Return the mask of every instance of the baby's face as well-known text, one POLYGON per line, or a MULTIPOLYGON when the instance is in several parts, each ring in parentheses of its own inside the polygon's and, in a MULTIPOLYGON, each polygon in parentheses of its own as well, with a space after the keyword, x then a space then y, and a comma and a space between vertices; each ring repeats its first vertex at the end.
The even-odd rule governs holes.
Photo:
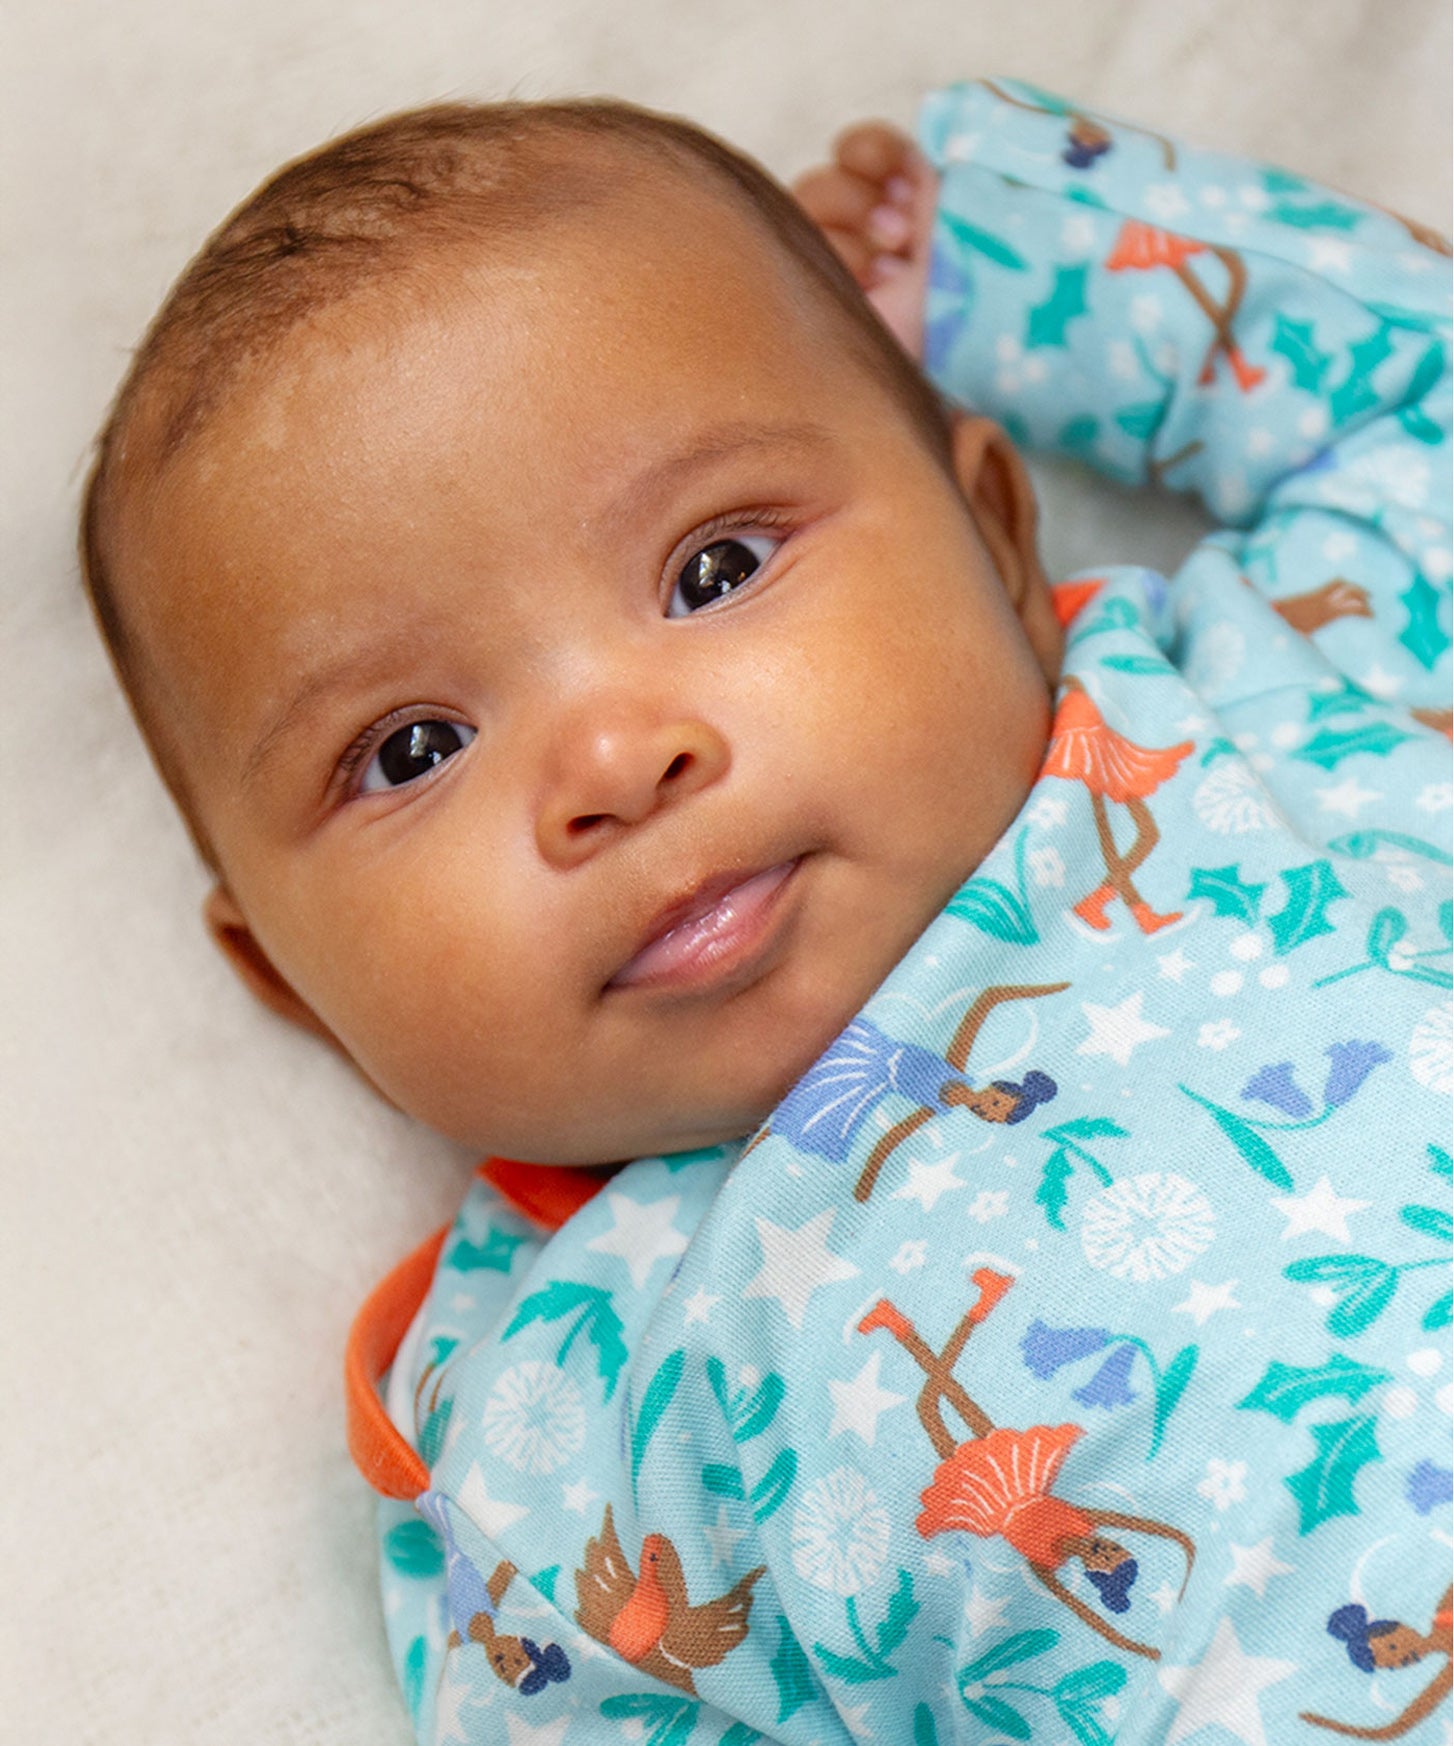
POLYGON ((852 1016, 1003 831, 1033 779, 1048 731, 1045 636, 1038 659, 957 487, 900 409, 745 219, 716 200, 662 186, 566 222, 505 257, 440 267, 395 298, 369 292, 328 311, 247 381, 120 528, 128 598, 199 813, 223 869, 229 949, 315 1017, 387 1096, 434 1128, 477 1148, 534 1160, 595 1162, 713 1143, 749 1131, 852 1016))

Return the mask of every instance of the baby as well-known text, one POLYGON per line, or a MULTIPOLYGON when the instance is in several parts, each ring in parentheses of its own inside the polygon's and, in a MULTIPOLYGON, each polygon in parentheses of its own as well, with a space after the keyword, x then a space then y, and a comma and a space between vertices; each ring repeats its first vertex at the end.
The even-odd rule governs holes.
POLYGON ((1090 118, 1026 86, 978 85, 930 101, 920 154, 886 128, 855 129, 795 203, 752 165, 685 125, 610 104, 439 108, 381 123, 281 172, 208 242, 149 332, 107 427, 86 501, 85 572, 123 683, 215 880, 206 923, 251 990, 343 1051, 384 1097, 488 1157, 454 1225, 392 1275, 361 1316, 349 1358, 354 1451, 382 1492, 390 1638, 420 1738, 576 1742, 1065 1740, 1413 1738, 1449 1695, 1447 1294, 1449 1065, 1447 823, 1447 293, 1439 238, 1301 181, 1090 118), (1169 584, 1127 567, 1049 587, 1036 553, 1034 496, 1008 431, 1130 478, 1196 490, 1223 524, 1169 584))

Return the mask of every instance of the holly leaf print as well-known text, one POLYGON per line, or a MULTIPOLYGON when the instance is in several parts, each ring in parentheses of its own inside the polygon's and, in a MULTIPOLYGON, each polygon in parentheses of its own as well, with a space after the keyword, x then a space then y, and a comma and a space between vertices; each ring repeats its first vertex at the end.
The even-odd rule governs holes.
POLYGON ((1300 1512, 1299 1534, 1308 1534, 1323 1522, 1337 1516, 1361 1514, 1353 1489, 1361 1468, 1383 1457, 1376 1440, 1376 1419, 1371 1415, 1308 1427, 1319 1451, 1309 1466, 1283 1481, 1298 1503, 1300 1512))
POLYGON ((1282 871, 1279 876, 1288 890, 1287 903, 1283 909, 1268 919, 1277 955, 1284 955, 1317 936, 1336 931, 1325 915, 1327 907, 1331 902, 1348 895, 1328 862, 1320 861, 1303 867, 1282 871))
POLYGON ((1309 762, 1331 772, 1343 758, 1359 754, 1386 757, 1399 745, 1412 736, 1385 722, 1370 722, 1345 731, 1324 729, 1291 755, 1294 759, 1309 762))
POLYGON ((1211 902, 1214 913, 1220 916, 1231 916, 1254 924, 1258 919, 1261 900, 1266 885, 1242 881, 1238 863, 1216 869, 1194 868, 1188 894, 1188 900, 1203 897, 1211 902))
POLYGON ((1351 230, 1359 221, 1360 214, 1352 209, 1325 200, 1309 205, 1296 206, 1283 201, 1270 210, 1269 217, 1275 221, 1297 229, 1351 230))
POLYGON ((1262 1378, 1249 1394, 1236 1404, 1242 1409, 1266 1411, 1286 1423, 1292 1423, 1297 1413, 1311 1402, 1331 1396, 1343 1398, 1352 1405, 1371 1389, 1390 1380, 1391 1373, 1352 1361, 1335 1353, 1322 1365, 1306 1367, 1290 1366, 1277 1361, 1269 1363, 1262 1378))
POLYGON ((1372 372, 1392 354, 1389 324, 1382 322, 1374 332, 1349 347, 1349 373, 1328 397, 1329 411, 1335 423, 1340 425, 1358 413, 1378 404, 1378 396, 1371 384, 1372 372))
POLYGON ((962 252, 978 253, 998 265, 1016 271, 1027 271, 1027 262, 1003 240, 971 224, 951 212, 941 212, 940 220, 962 252))
POLYGON ((1053 287, 1047 300, 1028 311, 1025 343, 1027 348, 1065 345, 1065 329, 1070 320, 1086 312, 1085 289, 1088 271, 1087 264, 1056 267, 1053 287))
POLYGON ((1441 656, 1450 646, 1450 637, 1439 623, 1441 595, 1421 573, 1399 598, 1408 615, 1408 621, 1397 639, 1427 671, 1432 670, 1441 656))
POLYGON ((1323 377, 1332 361, 1332 354, 1320 350, 1315 344, 1313 324, 1291 321, 1279 314, 1275 319, 1275 330, 1269 349, 1287 359, 1291 363, 1293 384, 1297 388, 1316 393, 1320 390, 1323 377))
POLYGON ((1314 692, 1309 697, 1308 717, 1310 722, 1315 722, 1327 716, 1352 713, 1360 713, 1373 702, 1372 696, 1344 676, 1335 689, 1328 692, 1314 692))

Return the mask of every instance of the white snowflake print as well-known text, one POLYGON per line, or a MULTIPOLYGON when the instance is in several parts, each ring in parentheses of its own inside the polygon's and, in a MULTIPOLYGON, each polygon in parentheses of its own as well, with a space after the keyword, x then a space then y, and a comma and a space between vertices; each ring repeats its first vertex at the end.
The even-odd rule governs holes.
POLYGON ((1144 191, 1143 198, 1147 209, 1161 225, 1170 225, 1190 212, 1190 204, 1182 188, 1175 182, 1150 183, 1144 191))
POLYGON ((1055 828, 1065 823, 1067 815, 1067 805, 1063 800, 1041 795, 1031 806, 1027 815, 1029 823, 1041 829, 1055 828))
POLYGON ((1227 1461, 1213 1457, 1207 1461, 1206 1476, 1196 1486, 1198 1494, 1210 1501, 1221 1513, 1247 1496, 1246 1479, 1249 1465, 1243 1461, 1227 1461))
POLYGON ((1199 820, 1209 830, 1221 835, 1239 835, 1268 828, 1276 822, 1276 816, 1254 772, 1240 760, 1225 759, 1218 762, 1193 793, 1193 806, 1199 820))
POLYGON ((1088 1263, 1117 1277, 1142 1284, 1178 1274, 1211 1245, 1216 1233, 1212 1206, 1200 1189, 1179 1174, 1150 1172, 1118 1180, 1087 1202, 1082 1217, 1081 1243, 1088 1263))
POLYGON ((967 1216, 980 1223, 986 1223, 994 1219, 1005 1216, 1009 1211, 1010 1199, 1009 1191, 999 1190, 984 1190, 979 1193, 967 1209, 967 1216))
POLYGON ((927 1259, 927 1243, 922 1239, 911 1239, 903 1242, 889 1261, 889 1266, 902 1276, 924 1266, 927 1259))
POLYGON ((1445 1003, 1428 1009, 1413 1031, 1409 1044, 1409 1068, 1416 1081, 1431 1091, 1445 1095, 1454 1094, 1454 1003, 1445 1003))
POLYGON ((569 1377, 553 1364, 527 1359, 499 1376, 483 1411, 482 1428, 486 1447, 517 1471, 538 1474, 550 1473, 565 1464, 583 1445, 586 1433, 586 1416, 581 1394, 569 1377))
POLYGON ((846 1599, 862 1592, 874 1583, 885 1561, 890 1543, 890 1519, 861 1473, 850 1467, 840 1467, 810 1487, 795 1510, 792 1528, 792 1561, 796 1573, 812 1586, 846 1599))
POLYGON ((1201 1024, 1198 1034, 1198 1046, 1219 1051, 1224 1049, 1241 1037, 1241 1031, 1230 1019, 1223 1018, 1201 1024))
POLYGON ((1027 859, 1037 887, 1063 887, 1065 880, 1065 864, 1059 852, 1052 846, 1031 851, 1027 859))

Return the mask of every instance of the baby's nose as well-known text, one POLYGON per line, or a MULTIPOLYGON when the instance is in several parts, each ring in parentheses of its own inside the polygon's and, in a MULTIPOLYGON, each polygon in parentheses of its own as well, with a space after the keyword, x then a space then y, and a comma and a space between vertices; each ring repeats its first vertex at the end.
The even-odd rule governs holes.
POLYGON ((598 719, 557 747, 556 770, 536 816, 536 836, 541 855, 554 866, 569 867, 582 863, 623 830, 637 826, 667 806, 674 805, 718 781, 731 761, 726 741, 712 725, 694 718, 651 720, 627 708, 608 721, 598 719))

